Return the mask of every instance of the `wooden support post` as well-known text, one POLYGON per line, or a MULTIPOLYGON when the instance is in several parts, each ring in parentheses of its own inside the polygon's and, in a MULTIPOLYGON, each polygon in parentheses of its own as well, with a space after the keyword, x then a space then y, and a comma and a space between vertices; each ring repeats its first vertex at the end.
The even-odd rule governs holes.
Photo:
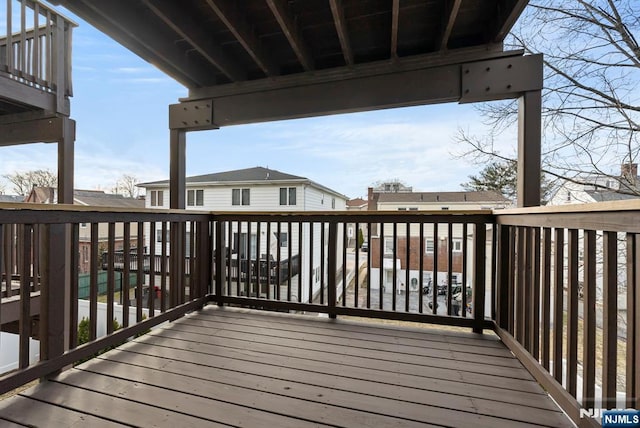
POLYGON ((519 98, 518 135, 517 195, 518 207, 539 206, 541 199, 540 185, 541 171, 541 90, 527 91, 519 98))
MULTIPOLYGON (((170 209, 184 209, 186 204, 186 131, 179 129, 170 129, 170 209)), ((184 267, 184 234, 185 228, 184 223, 172 222, 170 229, 170 306, 172 307, 178 304, 180 300, 180 288, 184 286, 184 277, 182 274, 184 267)))
POLYGON ((186 131, 179 129, 170 129, 170 209, 185 209, 186 184, 186 131))
POLYGON ((73 204, 74 174, 74 154, 75 132, 75 121, 68 118, 62 118, 62 133, 58 142, 58 203, 73 204))

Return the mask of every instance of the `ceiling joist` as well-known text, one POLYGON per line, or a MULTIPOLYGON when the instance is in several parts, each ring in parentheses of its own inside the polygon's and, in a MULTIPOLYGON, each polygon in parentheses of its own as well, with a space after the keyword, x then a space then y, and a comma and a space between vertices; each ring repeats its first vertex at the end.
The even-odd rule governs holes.
POLYGON ((448 0, 446 3, 446 8, 445 13, 443 16, 443 22, 442 31, 439 38, 437 45, 440 50, 447 50, 450 36, 455 23, 462 0, 448 0))
POLYGON ((206 0, 206 2, 224 24, 243 47, 247 53, 267 76, 274 76, 279 74, 279 68, 273 61, 266 52, 251 26, 247 21, 245 16, 239 8, 237 2, 229 0, 206 0))
POLYGON ((128 2, 123 0, 112 0, 108 2, 102 2, 98 4, 81 0, 71 0, 65 3, 66 7, 79 16, 90 17, 92 24, 102 31, 110 30, 110 34, 119 42, 125 45, 144 58, 157 58, 154 62, 164 71, 188 87, 206 86, 216 82, 210 74, 196 66, 171 40, 160 34, 144 20, 132 14, 122 12, 128 2))
POLYGON ((187 42, 209 62, 217 68, 232 81, 242 81, 246 80, 246 72, 233 60, 226 55, 220 46, 214 42, 210 36, 191 17, 180 12, 181 6, 172 0, 141 0, 145 5, 168 26, 187 42))
POLYGON ((397 58, 398 37, 399 17, 399 0, 393 0, 392 7, 391 37, 391 44, 390 55, 392 59, 397 58))
POLYGON ((281 28, 296 56, 303 67, 307 72, 315 68, 310 51, 303 39, 301 30, 297 24, 288 8, 287 4, 282 0, 265 0, 281 28))
POLYGON ((513 26, 522 13, 528 3, 528 0, 504 0, 499 2, 498 3, 498 9, 496 13, 498 16, 496 31, 492 41, 502 41, 511 30, 513 26))
POLYGON ((354 61, 353 54, 349 38, 343 6, 341 0, 330 0, 330 5, 336 29, 341 46, 346 65, 353 65, 354 61))

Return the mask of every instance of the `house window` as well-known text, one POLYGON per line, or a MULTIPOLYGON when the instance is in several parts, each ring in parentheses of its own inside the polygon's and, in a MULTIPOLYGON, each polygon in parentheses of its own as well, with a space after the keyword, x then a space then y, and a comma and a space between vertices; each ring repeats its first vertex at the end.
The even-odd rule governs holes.
POLYGON ((288 247, 288 233, 286 232, 281 232, 278 240, 280 247, 288 247))
POLYGON ((296 198, 297 190, 294 186, 289 188, 280 188, 280 205, 296 205, 296 198))
MULTIPOLYGON (((157 229, 156 232, 156 242, 161 243, 162 241, 162 229, 157 229)), ((166 241, 168 244, 170 236, 169 229, 166 229, 166 241)))
POLYGON ((442 210, 449 210, 449 207, 441 207, 442 210))
POLYGON ((163 206, 164 199, 163 195, 163 191, 159 190, 160 191, 151 191, 151 206, 163 206))
POLYGON ((409 207, 409 209, 407 210, 412 211, 417 211, 418 209, 418 207, 409 207))
POLYGON ((394 249, 394 239, 392 238, 384 238, 384 253, 387 254, 392 254, 394 249))
POLYGON ((571 201, 571 191, 568 191, 567 194, 567 201, 571 201))
POLYGON ((462 252, 462 239, 453 239, 452 242, 452 251, 455 252, 462 252))
POLYGON ((335 209, 335 198, 332 198, 332 209, 335 209))
POLYGON ((203 206, 204 204, 204 199, 203 190, 188 190, 187 193, 187 206, 203 206))
POLYGON ((250 189, 246 188, 244 189, 232 189, 232 205, 242 205, 246 206, 250 205, 250 189))
POLYGON ((87 223, 80 223, 80 228, 85 228, 87 227, 87 223))
POLYGON ((428 253, 433 253, 434 251, 434 240, 430 238, 427 238, 425 241, 425 252, 428 253))
POLYGON ((408 209, 404 207, 400 207, 399 209, 398 207, 398 211, 405 211, 408 209))

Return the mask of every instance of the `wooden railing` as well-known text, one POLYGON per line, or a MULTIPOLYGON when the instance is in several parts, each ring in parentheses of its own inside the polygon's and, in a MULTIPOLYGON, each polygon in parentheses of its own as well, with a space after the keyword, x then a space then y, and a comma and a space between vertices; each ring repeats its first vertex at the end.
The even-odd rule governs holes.
POLYGON ((492 325, 485 317, 485 287, 492 262, 492 236, 492 216, 490 211, 447 214, 418 212, 400 214, 396 212, 359 214, 331 213, 284 213, 252 214, 236 213, 214 214, 215 234, 215 248, 225 248, 215 255, 215 292, 211 299, 221 304, 231 303, 271 309, 286 309, 329 314, 330 318, 341 314, 472 327, 477 332, 492 325), (367 244, 368 252, 360 251, 357 239, 359 229, 367 244), (236 274, 239 257, 241 274, 236 274))
POLYGON ((638 407, 640 394, 640 313, 640 202, 601 205, 490 211, 458 212, 203 213, 153 210, 97 212, 85 207, 39 207, 18 205, 0 210, 0 287, 11 300, 19 297, 20 370, 0 379, 0 393, 62 368, 105 347, 119 343, 161 322, 176 318, 209 302, 265 309, 378 318, 468 327, 477 332, 493 329, 578 426, 596 426, 599 408, 638 407), (119 299, 112 284, 106 288, 106 319, 112 319, 122 309, 123 331, 106 330, 107 336, 99 338, 97 270, 106 270, 109 285, 119 269, 128 279, 142 259, 142 275, 137 275, 133 293, 125 280, 122 293, 130 298, 119 299), (77 265, 86 245, 90 253, 90 342, 77 348, 77 265), (38 297, 42 362, 28 364, 28 342, 36 292, 43 294, 38 297), (626 311, 619 307, 618 295, 626 290, 626 311), (81 236, 79 225, 85 223, 91 233, 81 236), (116 252, 116 236, 127 237, 116 252), (129 307, 136 313, 126 319, 129 307))
POLYGON ((510 210, 496 216, 498 240, 498 261, 496 331, 504 341, 574 421, 578 426, 591 426, 594 421, 589 415, 598 415, 600 409, 625 408, 640 408, 640 274, 640 202, 632 202, 510 210), (619 297, 624 292, 627 298, 621 301, 626 310, 619 308, 619 297))
MULTIPOLYGON (((0 304, 3 331, 17 334, 17 365, 15 371, 0 378, 0 391, 5 392, 30 381, 57 371, 74 362, 88 357, 105 348, 122 342, 164 321, 175 319, 205 304, 211 281, 210 215, 206 213, 164 212, 141 210, 135 213, 113 210, 98 211, 62 205, 5 204, 0 209, 0 288, 5 296, 0 304), (165 273, 157 275, 130 272, 130 263, 124 263, 120 289, 115 290, 117 265, 114 258, 116 242, 123 247, 125 262, 131 255, 132 244, 136 245, 135 256, 139 261, 145 257, 143 244, 155 229, 172 231, 161 235, 157 248, 165 273), (87 257, 89 266, 89 295, 86 313, 81 314, 85 304, 78 299, 79 264, 87 257), (81 344, 78 329, 79 317, 88 319, 88 343, 81 344), (107 280, 106 292, 99 296, 98 275, 100 271, 106 272, 107 280), (100 251, 107 251, 106 265, 101 264, 100 251), (31 338, 39 339, 39 349, 32 349, 31 338), (190 257, 186 260, 187 242, 191 242, 190 257), (114 318, 122 328, 114 332, 114 318), (39 361, 33 362, 31 356, 39 353, 39 361), (132 276, 136 285, 130 285, 132 276)), ((156 245, 150 245, 147 256, 155 259, 156 245)), ((8 351, 6 339, 0 352, 8 351)))
POLYGON ((15 80, 40 89, 56 93, 61 99, 72 95, 71 60, 71 49, 72 29, 77 25, 40 2, 31 0, 4 0, 4 6, 0 6, 6 14, 6 30, 4 34, 0 33, 0 72, 15 80))

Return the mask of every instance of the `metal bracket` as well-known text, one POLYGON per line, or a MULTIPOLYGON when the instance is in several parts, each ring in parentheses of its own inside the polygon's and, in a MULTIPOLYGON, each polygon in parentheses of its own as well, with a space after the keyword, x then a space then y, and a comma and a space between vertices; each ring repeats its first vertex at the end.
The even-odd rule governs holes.
POLYGON ((171 105, 169 107, 169 125, 170 129, 198 130, 215 129, 219 128, 213 122, 213 100, 199 100, 197 101, 189 101, 171 105))
POLYGON ((531 55, 475 62, 462 65, 462 90, 460 103, 496 100, 519 97, 523 92, 541 90, 543 85, 543 67, 542 54, 531 55))

